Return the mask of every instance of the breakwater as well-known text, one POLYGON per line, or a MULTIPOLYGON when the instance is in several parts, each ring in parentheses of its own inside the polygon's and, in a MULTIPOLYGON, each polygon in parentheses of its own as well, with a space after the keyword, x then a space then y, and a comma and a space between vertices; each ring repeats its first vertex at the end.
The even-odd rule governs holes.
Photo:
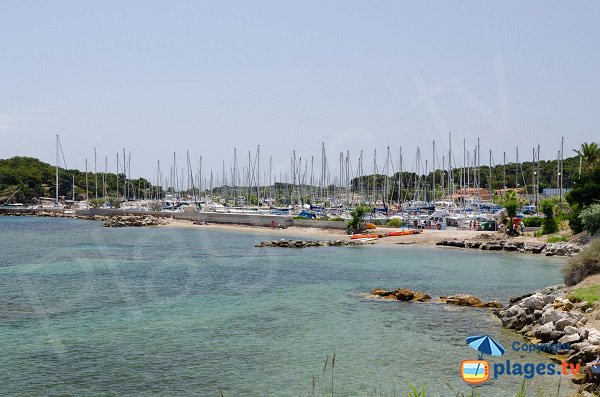
POLYGON ((206 212, 191 211, 175 212, 147 211, 131 211, 111 209, 103 209, 97 208, 86 210, 82 210, 42 209, 0 208, 0 215, 29 216, 49 216, 83 218, 89 219, 97 216, 104 217, 131 216, 148 216, 184 220, 203 223, 230 224, 269 227, 275 226, 280 227, 289 227, 293 226, 343 230, 347 227, 344 221, 330 221, 295 219, 291 216, 287 215, 254 214, 238 213, 206 212))

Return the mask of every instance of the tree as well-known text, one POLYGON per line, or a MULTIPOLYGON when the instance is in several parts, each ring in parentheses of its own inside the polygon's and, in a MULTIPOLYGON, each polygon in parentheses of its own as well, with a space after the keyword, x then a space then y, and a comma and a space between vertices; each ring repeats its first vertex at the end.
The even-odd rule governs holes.
POLYGON ((541 201, 540 206, 540 210, 545 216, 542 229, 542 234, 550 234, 554 233, 558 231, 558 226, 557 221, 554 215, 554 208, 557 203, 556 199, 550 198, 541 201))
POLYGON ((352 218, 349 222, 348 225, 349 230, 351 227, 353 231, 355 231, 359 230, 359 225, 363 218, 365 214, 371 212, 371 208, 367 206, 361 205, 360 205, 356 207, 350 212, 350 214, 352 218))
POLYGON ((587 207, 597 202, 600 197, 600 164, 597 164, 595 167, 589 170, 586 169, 573 185, 570 192, 566 196, 566 200, 571 206, 572 210, 569 219, 569 224, 572 230, 576 233, 582 232, 584 228, 580 216, 581 211, 587 207))
POLYGON ((600 204, 594 204, 581 211, 579 217, 583 226, 587 232, 591 235, 593 235, 600 231, 600 204))
POLYGON ((578 154, 589 169, 593 168, 597 161, 600 160, 600 148, 597 143, 593 142, 591 143, 582 143, 580 150, 573 150, 578 154))
POLYGON ((519 202, 516 195, 515 191, 507 191, 502 201, 502 204, 506 211, 506 215, 508 216, 510 221, 509 226, 507 233, 510 235, 515 235, 516 231, 514 228, 514 224, 513 220, 515 216, 516 217, 519 206, 519 202))

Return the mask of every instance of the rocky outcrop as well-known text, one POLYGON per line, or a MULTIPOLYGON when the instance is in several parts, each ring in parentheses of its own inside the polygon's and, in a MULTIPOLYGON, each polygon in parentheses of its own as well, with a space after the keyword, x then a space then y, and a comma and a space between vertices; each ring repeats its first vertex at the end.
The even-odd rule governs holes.
MULTIPOLYGON (((406 301, 426 302, 432 299, 427 293, 414 291, 406 288, 399 288, 392 290, 388 290, 377 288, 371 291, 371 295, 393 300, 406 301)), ((502 304, 496 301, 482 302, 479 298, 472 295, 464 294, 456 294, 458 295, 442 296, 437 302, 456 305, 459 306, 466 306, 482 308, 502 308, 502 304)))
POLYGON ((282 239, 280 240, 272 240, 263 241, 255 245, 255 247, 267 247, 290 248, 304 248, 315 247, 338 246, 350 246, 368 244, 373 244, 374 241, 363 242, 359 241, 349 240, 324 240, 320 241, 306 240, 288 240, 282 239))
POLYGON ((582 365, 596 358, 600 347, 600 331, 586 326, 587 318, 570 300, 564 297, 566 290, 561 286, 556 286, 539 291, 515 301, 505 310, 499 311, 497 314, 504 327, 513 329, 522 334, 533 343, 547 343, 557 347, 559 353, 567 353, 567 362, 572 363, 581 362, 582 365))
POLYGON ((501 308, 504 306, 497 301, 483 302, 477 297, 472 295, 464 294, 458 294, 445 297, 440 297, 440 301, 444 302, 448 304, 456 305, 461 306, 466 306, 482 308, 501 308))
POLYGON ((371 295, 382 297, 385 299, 393 299, 401 301, 410 301, 425 302, 430 300, 432 298, 427 294, 422 292, 418 292, 405 288, 400 288, 392 290, 388 290, 377 288, 371 291, 371 295))
POLYGON ((156 226, 164 224, 164 223, 160 218, 152 216, 114 216, 110 217, 106 217, 104 221, 104 227, 135 227, 152 226, 156 226))
POLYGON ((582 250, 581 245, 572 243, 555 243, 527 242, 510 240, 496 239, 492 238, 488 239, 462 240, 452 239, 447 239, 437 242, 436 245, 441 246, 464 248, 476 249, 492 251, 499 251, 516 252, 536 254, 543 254, 547 256, 570 256, 575 255, 582 250))

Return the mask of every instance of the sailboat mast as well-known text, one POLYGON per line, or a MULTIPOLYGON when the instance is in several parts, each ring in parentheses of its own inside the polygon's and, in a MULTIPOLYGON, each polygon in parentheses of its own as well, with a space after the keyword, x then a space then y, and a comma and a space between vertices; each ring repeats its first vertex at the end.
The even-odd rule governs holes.
POLYGON ((434 204, 435 206, 436 195, 435 186, 436 172, 435 163, 436 151, 435 144, 435 140, 433 141, 432 158, 432 173, 433 171, 432 178, 432 195, 434 204))
POLYGON ((89 200, 89 193, 88 174, 88 161, 86 157, 85 162, 85 174, 86 192, 86 201, 89 200))
POLYGON ((56 138, 56 172, 55 177, 56 181, 55 198, 56 205, 58 205, 59 201, 59 136, 57 133, 56 138))

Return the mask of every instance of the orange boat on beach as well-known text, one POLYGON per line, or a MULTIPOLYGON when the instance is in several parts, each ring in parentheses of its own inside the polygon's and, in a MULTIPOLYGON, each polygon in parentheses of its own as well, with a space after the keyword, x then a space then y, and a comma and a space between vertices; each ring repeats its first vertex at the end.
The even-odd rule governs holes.
POLYGON ((422 231, 414 229, 414 230, 395 231, 387 233, 387 236, 403 236, 407 235, 420 234, 422 231))
POLYGON ((351 236, 350 239, 367 239, 374 238, 378 238, 381 236, 378 234, 355 234, 351 236))

